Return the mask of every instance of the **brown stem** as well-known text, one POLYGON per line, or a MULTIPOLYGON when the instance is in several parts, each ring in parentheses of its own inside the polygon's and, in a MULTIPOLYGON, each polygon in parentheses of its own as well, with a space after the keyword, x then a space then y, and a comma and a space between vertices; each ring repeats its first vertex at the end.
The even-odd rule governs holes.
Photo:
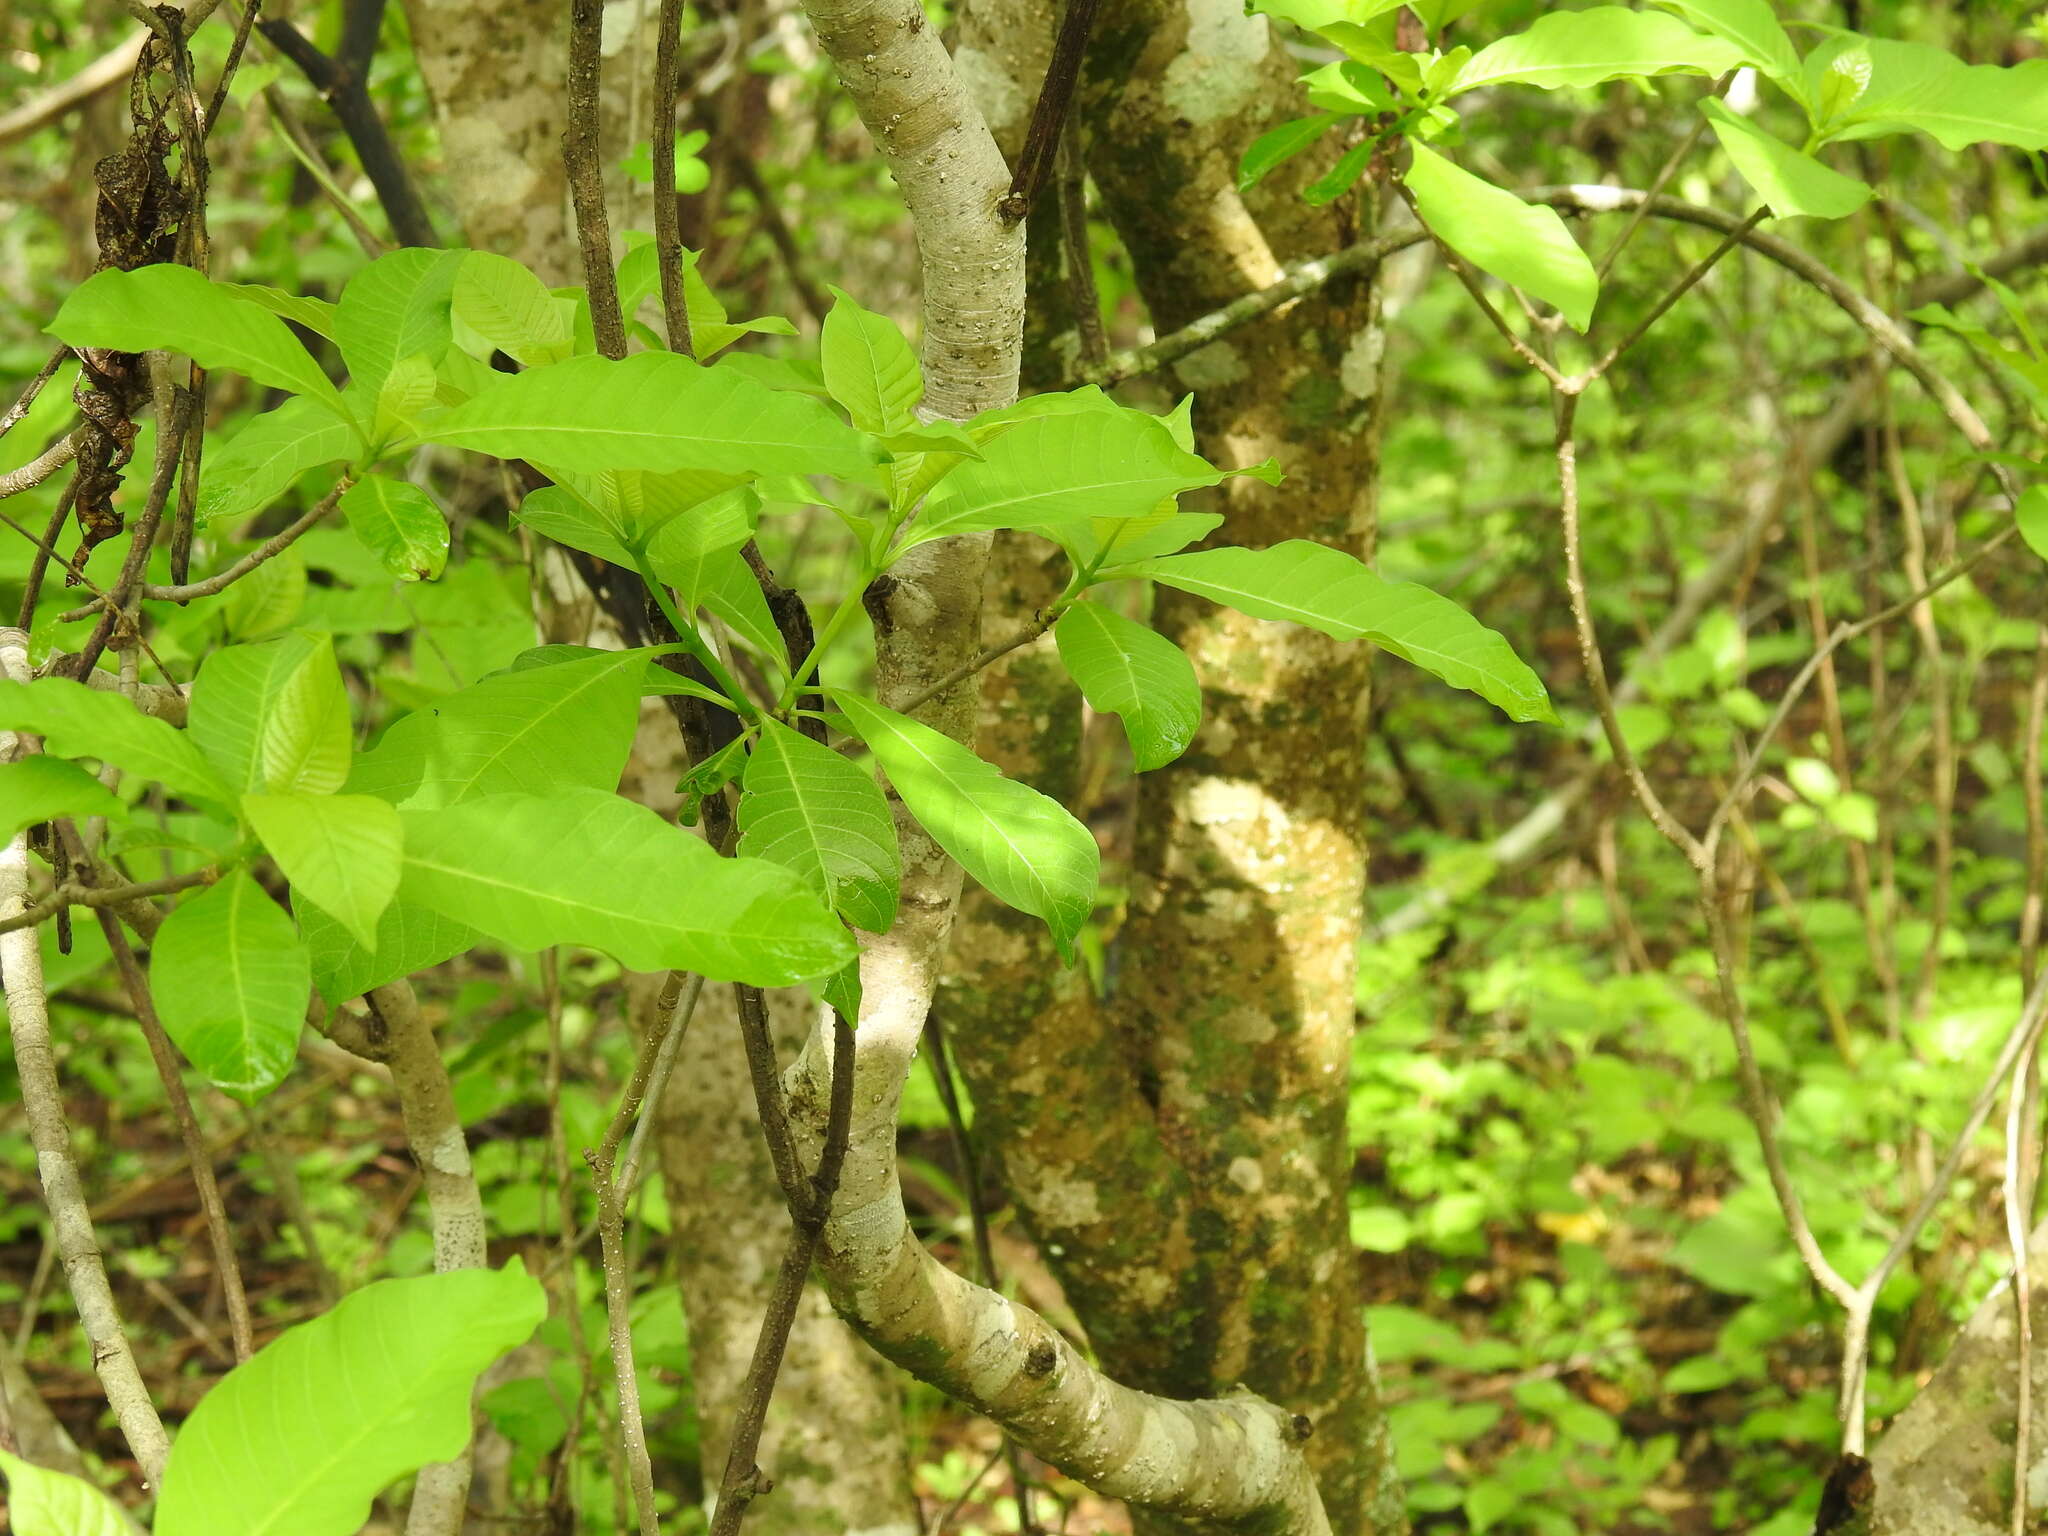
POLYGON ((562 142, 597 349, 605 358, 620 359, 626 355, 626 337, 611 253, 611 241, 604 193, 599 137, 602 0, 571 0, 569 61, 567 85, 568 123, 562 142))
POLYGON ((680 266, 680 239, 675 174, 675 121, 679 82, 678 37, 682 0, 659 0, 650 146, 652 167, 656 256, 669 348, 688 357, 695 356, 680 266))
POLYGON ((997 204, 999 214, 1012 224, 1023 221, 1033 206, 1056 160, 1099 0, 1066 0, 1042 87, 1018 157, 1009 191, 997 204))
POLYGON ((148 983, 131 945, 113 913, 103 908, 97 912, 99 924, 120 973, 155 1064, 183 1144, 212 1247, 216 1271, 221 1281, 237 1364, 254 1354, 253 1326, 228 1219, 214 1173, 212 1158, 183 1082, 180 1057, 157 1016, 148 983))
POLYGON ((212 883, 219 878, 220 870, 210 866, 201 870, 151 881, 106 887, 73 882, 65 883, 49 896, 13 916, 0 921, 0 934, 34 926, 75 905, 94 909, 117 908, 130 902, 173 893, 199 885, 212 883))
POLYGON ((735 1536, 749 1504, 765 1487, 755 1459, 769 1403, 804 1286, 815 1258, 838 1184, 850 1137, 855 1053, 852 1025, 835 1010, 833 1014, 833 1058, 826 1136, 802 1206, 790 1200, 793 1231, 781 1262, 741 1395, 709 1536, 735 1536))

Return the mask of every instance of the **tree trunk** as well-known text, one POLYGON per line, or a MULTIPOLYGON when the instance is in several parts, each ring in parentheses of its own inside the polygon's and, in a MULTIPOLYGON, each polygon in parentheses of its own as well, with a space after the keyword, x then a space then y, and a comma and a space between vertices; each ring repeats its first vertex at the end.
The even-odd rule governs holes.
MULTIPOLYGON (((1396 1531, 1403 1512, 1367 1352, 1345 1200, 1351 1157, 1344 1130, 1365 852, 1360 816, 1367 659, 1361 649, 1161 591, 1154 622, 1193 656, 1204 684, 1206 724, 1184 760, 1140 780, 1128 926, 1113 945, 1108 1000, 1098 1005, 1082 974, 1060 970, 1036 927, 984 900, 969 905, 948 1005, 956 1051, 976 1097, 978 1136, 1000 1151, 1007 1185, 1113 1376, 1170 1395, 1198 1398, 1240 1382, 1317 1423, 1308 1450, 1334 1530, 1396 1531)), ((1329 251, 1356 237, 1356 213, 1301 204, 1297 176, 1248 209, 1233 188, 1237 155, 1288 108, 1296 69, 1265 28, 1226 2, 1137 6, 1105 13, 1089 55, 1091 168, 1161 333, 1275 279, 1283 262, 1329 251)), ((1355 283, 1306 300, 1184 360, 1176 382, 1195 391, 1199 448, 1218 463, 1243 466, 1277 454, 1290 479, 1279 491, 1241 479, 1219 496, 1233 542, 1256 547, 1308 537, 1369 556, 1376 489, 1381 337, 1371 292, 1355 283)), ((1056 795, 1075 785, 1080 711, 1047 645, 1018 653, 986 685, 980 746, 1009 771, 1056 795)), ((980 6, 964 22, 963 65, 988 101, 1029 104, 1037 61, 1013 34, 1042 23, 1033 9, 980 6)), ((1057 578, 1021 540, 996 561, 984 634, 995 640, 1056 591, 1057 578)))
MULTIPOLYGON (((725 1465, 731 1426, 760 1326, 762 1299, 768 1294, 790 1230, 761 1134, 730 988, 708 986, 699 1002, 682 1064, 669 1080, 658 1131, 658 1148, 680 1266, 680 1288, 690 1331, 691 1373, 700 1415, 700 1461, 707 1491, 716 1490, 725 1465)), ((749 1508, 748 1529, 776 1536, 825 1536, 851 1530, 874 1536, 913 1536, 918 1529, 894 1373, 836 1317, 815 1285, 804 1293, 756 1459, 775 1487, 749 1508)), ((780 1053, 793 1057, 807 1031, 811 1006, 805 993, 769 993, 770 1019, 780 1053)))

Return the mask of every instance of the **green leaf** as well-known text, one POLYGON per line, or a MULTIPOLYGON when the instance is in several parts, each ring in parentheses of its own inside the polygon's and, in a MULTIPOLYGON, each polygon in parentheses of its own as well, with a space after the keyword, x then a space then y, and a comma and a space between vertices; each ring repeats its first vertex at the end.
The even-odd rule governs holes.
POLYGON ((165 1030, 191 1063, 220 1090, 251 1103, 280 1083, 292 1064, 306 1012, 311 979, 309 959, 291 920, 248 874, 235 870, 209 889, 185 899, 164 922, 151 945, 150 970, 152 990, 165 1030))
POLYGON ((336 334, 335 304, 319 298, 291 294, 272 286, 242 283, 215 283, 221 288, 242 300, 330 339, 336 334))
POLYGON ((1858 211, 1873 195, 1872 189, 1861 181, 1838 172, 1770 135, 1738 115, 1717 98, 1701 103, 1716 137, 1742 177, 1776 215, 1840 218, 1858 211))
MULTIPOLYGON (((189 709, 188 734, 236 793, 267 788, 263 765, 265 756, 282 763, 288 755, 287 744, 302 732, 311 742, 306 706, 325 698, 331 706, 331 688, 340 686, 338 672, 332 672, 332 685, 294 684, 294 677, 309 667, 333 667, 330 640, 307 631, 257 644, 219 648, 207 656, 193 685, 189 709), (278 720, 280 707, 288 697, 297 699, 295 721, 278 720)), ((332 722, 318 736, 326 753, 333 754, 336 734, 332 722)), ((345 713, 339 733, 342 769, 346 771, 347 730, 345 713)), ((334 759, 325 759, 330 775, 334 759)))
POLYGON ((445 567, 449 546, 449 531, 446 519, 427 493, 411 483, 372 473, 349 488, 339 503, 349 527, 364 544, 378 555, 386 569, 401 581, 431 580, 439 576, 445 567))
POLYGON ((1746 61, 1742 49, 1721 37, 1702 36, 1670 16, 1604 4, 1580 11, 1545 12, 1527 31, 1493 41, 1465 64, 1448 94, 1511 82, 1527 83, 1545 88, 1593 86, 1617 78, 1645 78, 1675 73, 1721 75, 1746 61))
POLYGON ((865 310, 843 291, 833 287, 834 303, 822 326, 821 359, 825 382, 834 399, 848 410, 855 426, 871 433, 886 434, 908 430, 916 424, 915 408, 925 392, 917 358, 895 323, 884 316, 865 310))
POLYGON ((833 697, 887 773, 894 790, 927 833, 971 875, 999 899, 1046 922, 1062 955, 1071 958, 1074 941, 1092 910, 1099 870, 1099 851, 1092 834, 1057 802, 1002 775, 995 767, 937 731, 852 692, 835 692, 833 697))
POLYGON ((501 792, 537 794, 578 787, 610 791, 617 787, 637 727, 641 679, 648 657, 646 651, 600 652, 581 660, 495 674, 393 724, 375 750, 358 757, 346 786, 349 792, 374 794, 408 810, 430 810, 501 792))
POLYGON ((1289 121, 1259 136, 1244 152, 1237 171, 1237 185, 1240 192, 1248 191, 1279 165, 1310 147, 1338 120, 1335 116, 1322 115, 1289 121))
POLYGON ((532 489, 522 500, 515 515, 517 520, 537 533, 560 544, 589 553, 631 571, 634 565, 630 536, 623 519, 615 510, 593 504, 562 483, 532 489))
POLYGON ((372 440, 380 446, 405 433, 414 432, 423 413, 435 403, 439 383, 434 366, 421 352, 399 358, 384 376, 376 392, 373 411, 372 440))
POLYGON ((1169 502, 1153 513, 1128 519, 1097 519, 1085 524, 1067 524, 1043 531, 1069 551, 1077 566, 1099 565, 1110 560, 1124 562, 1175 552, 1213 532, 1225 519, 1218 513, 1178 513, 1169 502))
POLYGON ((725 623, 734 635, 745 641, 768 666, 779 682, 787 673, 787 658, 783 640, 753 574, 737 547, 707 554, 702 563, 702 583, 696 595, 697 603, 725 623))
POLYGON ((1191 742, 1201 719, 1201 690, 1192 665, 1181 649, 1159 634, 1097 603, 1077 603, 1062 616, 1053 630, 1062 662, 1094 710, 1115 713, 1122 719, 1137 771, 1155 769, 1177 758, 1191 742))
POLYGON ((911 528, 910 543, 981 529, 1036 528, 1094 518, 1126 518, 1151 513, 1162 501, 1188 489, 1216 484, 1222 477, 1211 465, 1180 447, 1162 422, 1144 413, 1112 405, 1027 417, 985 445, 983 459, 962 464, 938 486, 911 528))
POLYGON ((345 286, 336 309, 335 338, 349 370, 351 385, 373 401, 398 360, 421 354, 430 365, 438 364, 451 345, 450 300, 456 274, 468 253, 408 247, 381 256, 353 276, 345 286))
POLYGON ((330 1312, 288 1330, 212 1387, 182 1426, 165 1471, 155 1536, 352 1536, 368 1518, 373 1497, 395 1478, 460 1453, 471 1435, 471 1393, 481 1370, 528 1338, 547 1313, 545 1293, 515 1259, 502 1270, 469 1269, 373 1283, 344 1297, 330 1312))
POLYGON ((243 797, 243 813, 292 886, 295 901, 309 900, 340 922, 365 949, 374 952, 377 946, 376 924, 395 895, 399 883, 402 834, 398 811, 382 799, 365 795, 250 795, 243 797))
POLYGON ((1477 1481, 1466 1491, 1464 1506, 1470 1530, 1476 1535, 1492 1528, 1510 1515, 1521 1502, 1521 1497, 1512 1485, 1499 1478, 1487 1477, 1477 1481))
POLYGON ((358 433, 324 406, 310 399, 294 398, 248 423, 218 452, 209 453, 203 461, 195 518, 202 523, 258 511, 292 486, 308 469, 352 459, 362 447, 358 433))
POLYGON ((1379 146, 1375 140, 1367 139, 1349 147, 1327 171, 1308 186, 1303 193, 1304 200, 1315 206, 1326 205, 1349 190, 1365 172, 1379 146))
POLYGON ((784 473, 863 474, 870 466, 857 434, 814 399, 769 389, 729 369, 706 368, 678 355, 649 351, 617 361, 583 356, 497 379, 429 424, 421 435, 428 440, 507 458, 521 458, 586 474, 621 468, 663 472, 695 468, 741 475, 784 473))
POLYGON ((6 1507, 15 1536, 133 1536, 135 1528, 115 1503, 95 1487, 74 1476, 36 1465, 0 1450, 0 1472, 7 1479, 6 1507))
POLYGON ((1873 38, 1860 40, 1872 71, 1865 90, 1840 122, 1830 125, 1830 138, 1855 139, 1908 131, 1925 132, 1952 152, 1982 141, 2029 150, 2048 149, 2048 60, 2032 59, 2013 66, 1969 65, 1944 50, 1919 43, 1873 38))
POLYGON ((334 414, 346 416, 337 391, 283 321, 188 267, 161 263, 127 271, 107 267, 70 292, 47 331, 68 344, 135 352, 160 348, 184 354, 205 368, 235 371, 257 382, 320 401, 334 414))
POLYGON ((1585 331, 1598 296, 1598 280, 1592 265, 1554 209, 1524 203, 1520 198, 1463 170, 1420 145, 1412 145, 1413 162, 1405 179, 1425 223, 1437 238, 1479 268, 1555 306, 1576 329, 1585 331))
POLYGON ((1658 0, 1687 17, 1692 23, 1734 45, 1741 53, 1743 62, 1753 65, 1781 86, 1795 88, 1800 80, 1798 55, 1767 0, 1658 0))
POLYGON ((773 720, 767 720, 747 762, 738 816, 741 835, 738 851, 793 869, 850 923, 869 932, 884 933, 893 925, 901 873, 896 835, 886 799, 873 777, 844 756, 773 720))
POLYGON ((418 904, 396 898, 383 911, 376 924, 374 949, 358 943, 340 922, 315 905, 303 905, 295 913, 311 962, 314 983, 323 999, 338 1004, 398 978, 425 970, 476 947, 483 939, 474 929, 418 904))
POLYGON ((237 640, 255 640, 274 634, 289 626, 303 607, 307 586, 306 570, 299 551, 288 549, 266 561, 229 587, 219 609, 229 635, 237 640))
POLYGON ((1369 66, 1348 58, 1325 65, 1303 76, 1300 83, 1311 104, 1326 111, 1344 115, 1372 115, 1396 110, 1396 103, 1380 74, 1369 66))
POLYGON ((569 357, 574 345, 569 326, 551 291, 523 264, 497 253, 475 250, 464 253, 455 273, 451 296, 451 313, 481 339, 525 366, 536 366, 569 357))
POLYGON ((0 680, 0 728, 28 732, 43 737, 45 750, 59 757, 97 759, 177 792, 224 806, 233 804, 234 796, 187 735, 161 720, 141 714, 129 700, 116 692, 90 688, 68 679, 45 678, 26 684, 0 680))
POLYGON ((263 702, 253 761, 253 786, 284 793, 328 794, 340 788, 349 775, 351 753, 349 697, 332 653, 331 637, 317 634, 299 665, 269 675, 276 691, 263 702))
POLYGON ((24 827, 62 817, 106 816, 125 819, 128 807, 102 785, 94 775, 61 758, 37 754, 11 763, 0 763, 0 841, 9 840, 24 827))
POLYGON ((1308 541, 1290 540, 1265 550, 1226 548, 1156 558, 1118 567, 1110 576, 1146 576, 1257 617, 1299 623, 1339 639, 1367 639, 1459 688, 1476 693, 1518 721, 1556 721, 1543 684, 1499 634, 1482 626, 1459 606, 1418 584, 1386 581, 1347 553, 1308 541))
POLYGON ((2022 538, 2033 552, 2044 560, 2048 560, 2048 486, 2033 486, 2022 493, 2015 507, 2015 516, 2022 538))
POLYGON ((629 800, 599 790, 569 790, 550 795, 494 795, 437 811, 406 811, 403 896, 462 920, 515 949, 533 950, 567 942, 598 950, 634 970, 693 970, 711 979, 778 987, 829 974, 853 957, 853 941, 825 906, 792 872, 756 858, 720 859, 706 843, 629 800))
POLYGON ((665 524, 649 544, 648 558, 656 573, 677 592, 681 608, 695 608, 706 590, 717 584, 713 564, 718 557, 743 546, 757 527, 760 501, 753 489, 743 487, 710 500, 665 524))

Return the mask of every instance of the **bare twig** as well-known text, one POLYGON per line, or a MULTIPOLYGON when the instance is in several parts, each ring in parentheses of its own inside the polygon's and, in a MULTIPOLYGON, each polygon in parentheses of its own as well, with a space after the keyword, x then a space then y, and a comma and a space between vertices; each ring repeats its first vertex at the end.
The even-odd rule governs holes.
POLYGON ((74 882, 65 883, 49 896, 0 921, 0 935, 40 924, 68 907, 79 906, 95 909, 119 907, 129 902, 172 893, 217 880, 221 870, 210 866, 204 869, 153 881, 103 887, 74 882))
POLYGON ((97 914, 102 933, 113 956, 155 1064, 183 1144, 212 1247, 216 1270, 222 1285, 236 1363, 246 1360, 254 1353, 253 1326, 229 1222, 202 1131, 183 1082, 180 1057, 157 1016, 147 979, 115 915, 102 907, 97 914))
POLYGON ((89 428, 81 428, 60 439, 35 459, 15 470, 0 475, 0 500, 31 490, 41 484, 74 460, 89 428))
MULTIPOLYGON (((49 1024, 38 934, 30 928, 0 937, 0 961, 22 1103, 52 1224, 52 1238, 92 1350, 93 1363, 122 1432, 150 1484, 159 1483, 170 1442, 140 1374, 107 1277, 72 1150, 49 1024)), ((25 832, 17 832, 0 851, 0 914, 11 916, 25 904, 28 870, 25 832)), ((27 634, 19 629, 0 629, 0 672, 15 682, 28 682, 27 634)), ((0 732, 0 759, 11 760, 21 745, 14 733, 0 732)))
POLYGON ((675 161, 675 122, 679 80, 678 37, 682 0, 659 0, 650 146, 653 175, 654 229, 658 273, 669 348, 686 356, 695 356, 681 273, 675 161))
POLYGON ((998 213, 1011 223, 1021 222, 1030 212, 1056 160, 1099 0, 1066 0, 1044 79, 1013 173, 1010 189, 998 204, 998 213))
POLYGON ((571 0, 569 65, 567 82, 568 124, 562 142, 597 349, 605 357, 617 359, 626 356, 626 337, 617 288, 605 200, 599 142, 602 0, 571 0))

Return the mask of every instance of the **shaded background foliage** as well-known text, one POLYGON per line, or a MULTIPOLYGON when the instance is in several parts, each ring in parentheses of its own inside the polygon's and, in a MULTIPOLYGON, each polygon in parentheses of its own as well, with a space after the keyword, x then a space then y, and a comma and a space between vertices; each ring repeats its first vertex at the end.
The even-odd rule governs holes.
MULTIPOLYGON (((1379 667, 1361 753, 1373 857, 1350 1094, 1352 1236, 1412 1516, 1421 1529, 1803 1532, 1838 1437, 1831 1317, 1790 1250, 1743 1117, 1686 868, 1636 812, 1591 732, 1557 556, 1545 390, 1501 350, 1460 289, 1419 249, 1386 269, 1389 357, 1378 568, 1430 583, 1512 637, 1564 707, 1564 730, 1528 731, 1411 670, 1379 667)), ((1941 593, 1922 628, 1902 617, 1838 653, 1834 689, 1810 691, 1790 721, 1725 873, 1761 1062, 1785 1099, 1784 1141, 1820 1241, 1852 1275, 1876 1259, 1971 1101, 2029 968, 2026 737, 2043 642, 2040 566, 2015 546, 1941 593)), ((1966 495, 1978 471, 1924 400, 1871 376, 1867 337, 1769 264, 1729 260, 1640 344, 1580 412, 1589 588, 1615 673, 1635 680, 1629 738, 1682 819, 1701 821, 1819 632, 1897 599, 1986 537, 2001 515, 1966 495), (1678 635, 1658 628, 1719 560, 1729 568, 1678 635), (1853 391, 1866 407, 1831 431, 1829 417, 1853 391)), ((695 64, 713 76, 702 188, 684 200, 684 237, 733 315, 789 314, 809 336, 827 279, 908 320, 914 304, 901 208, 797 15, 771 3, 700 16, 695 64)), ((415 468, 454 525, 445 577, 397 587, 345 529, 317 530, 222 609, 202 605, 152 636, 168 665, 299 625, 329 631, 346 666, 396 707, 423 705, 525 650, 546 574, 505 514, 507 487, 475 461, 429 455, 415 468)), ((97 931, 82 924, 52 974, 84 1156, 152 1382, 175 1411, 221 1367, 218 1303, 150 1071, 122 1032, 97 931)), ((223 1113, 224 1179, 265 1259, 258 1299, 266 1328, 311 1314, 335 1282, 425 1270, 432 1258, 389 1102, 310 1045, 307 1082, 248 1122, 223 1113)), ((238 85, 209 203, 216 274, 331 297, 364 253, 318 187, 324 175, 379 237, 389 232, 346 138, 299 72, 258 48, 238 85), (278 104, 300 125, 315 169, 291 156, 278 104)), ((1898 138, 1852 149, 1884 199, 1843 225, 1794 224, 1790 234, 1897 312, 1972 260, 2023 241, 2041 223, 2040 169, 2024 154, 1898 138)), ((527 958, 478 953, 445 966, 428 992, 497 1242, 514 1246, 550 1222, 542 1014, 527 958)), ((48 354, 39 329, 90 264, 91 168, 126 132, 119 86, 27 134, 0 136, 0 378, 25 380, 48 354)), ((1504 184, 1648 183, 1688 124, 1695 82, 1502 95, 1472 123, 1463 159, 1504 184)), ((1987 1131, 1879 1304, 1870 1411, 1895 1414, 2008 1263, 1998 1135, 1987 1131)), ((118 1470, 69 1303, 51 1280, 25 1140, 9 1134, 0 1238, 0 1320, 74 1441, 118 1470)), ((561 968, 562 1116, 570 1146, 592 1144, 633 1056, 617 966, 573 956, 561 968)), ((1072 803, 1106 844, 1104 894, 1084 950, 1098 987, 1120 967, 1132 788, 1120 732, 1087 718, 1072 803)), ((1938 42, 1975 61, 2038 58, 2048 37, 2027 5, 1844 5, 1805 18, 1938 42)), ((664 1286, 649 1286, 635 1336, 665 1492, 697 1501, 688 1344, 664 1286)), ((78 73, 132 29, 102 12, 49 4, 0 18, 0 99, 18 103, 78 73)), ((385 13, 369 94, 441 231, 457 225, 404 11, 385 13)), ((547 1367, 513 1375, 486 1396, 516 1500, 544 1497, 566 1418, 547 1367)), ((943 1251, 965 1251, 964 1174, 935 1091, 920 1087, 903 1130, 920 1222, 943 1251)), ((1923 344, 1984 406, 2011 452, 2039 455, 2042 397, 1954 334, 1930 329, 1923 344)), ((993 1438, 914 1389, 910 1433, 929 1514, 964 1495, 993 1438)), ((1709 232, 1651 221, 1621 260, 1606 300, 1622 323, 1714 244, 1709 232)), ((764 523, 763 550, 804 591, 836 599, 853 572, 844 533, 824 518, 764 523)), ((1150 339, 1129 256, 1101 217, 1090 223, 1095 284, 1112 346, 1150 339)), ((574 1465, 585 1529, 612 1529, 601 1415, 574 1465)), ((312 485, 245 528, 202 534, 204 569, 223 564, 318 496, 312 485)), ((1670 190, 1724 208, 1744 201, 1725 160, 1702 150, 1670 190)), ((2022 267, 2011 306, 1979 299, 1970 313, 2017 348, 2042 288, 2022 267)), ((1058 1300, 1041 1260, 999 1215, 1005 1267, 1032 1300, 1058 1300)), ((23 463, 62 422, 59 391, 0 448, 0 471, 23 463)), ((657 1180, 637 1209, 643 1269, 663 1266, 669 1213, 657 1180)), ((262 392, 220 380, 209 430, 226 437, 262 392)), ((1017 1518, 988 1480, 954 1518, 998 1530, 1017 1518)), ((0 544, 0 612, 17 603, 30 545, 0 544)), ((1508 0, 1452 27, 1507 31, 1541 9, 1508 0)), ((291 18, 331 50, 342 20, 330 5, 291 18)), ((228 34, 212 26, 194 44, 203 74, 217 70, 228 34)), ((37 528, 54 505, 49 487, 6 508, 37 528)), ((39 626, 38 645, 75 650, 82 622, 39 626)), ((606 146, 630 210, 633 145, 606 146)), ((1077 1521, 1119 1518, 1055 1483, 1077 1521)), ((585 1275, 586 1333, 602 1335, 602 1305, 585 1275)), ((1139 380, 1127 396, 1162 409, 1171 393, 1139 380)), ((781 356, 808 344, 755 337, 741 345, 781 356)))

